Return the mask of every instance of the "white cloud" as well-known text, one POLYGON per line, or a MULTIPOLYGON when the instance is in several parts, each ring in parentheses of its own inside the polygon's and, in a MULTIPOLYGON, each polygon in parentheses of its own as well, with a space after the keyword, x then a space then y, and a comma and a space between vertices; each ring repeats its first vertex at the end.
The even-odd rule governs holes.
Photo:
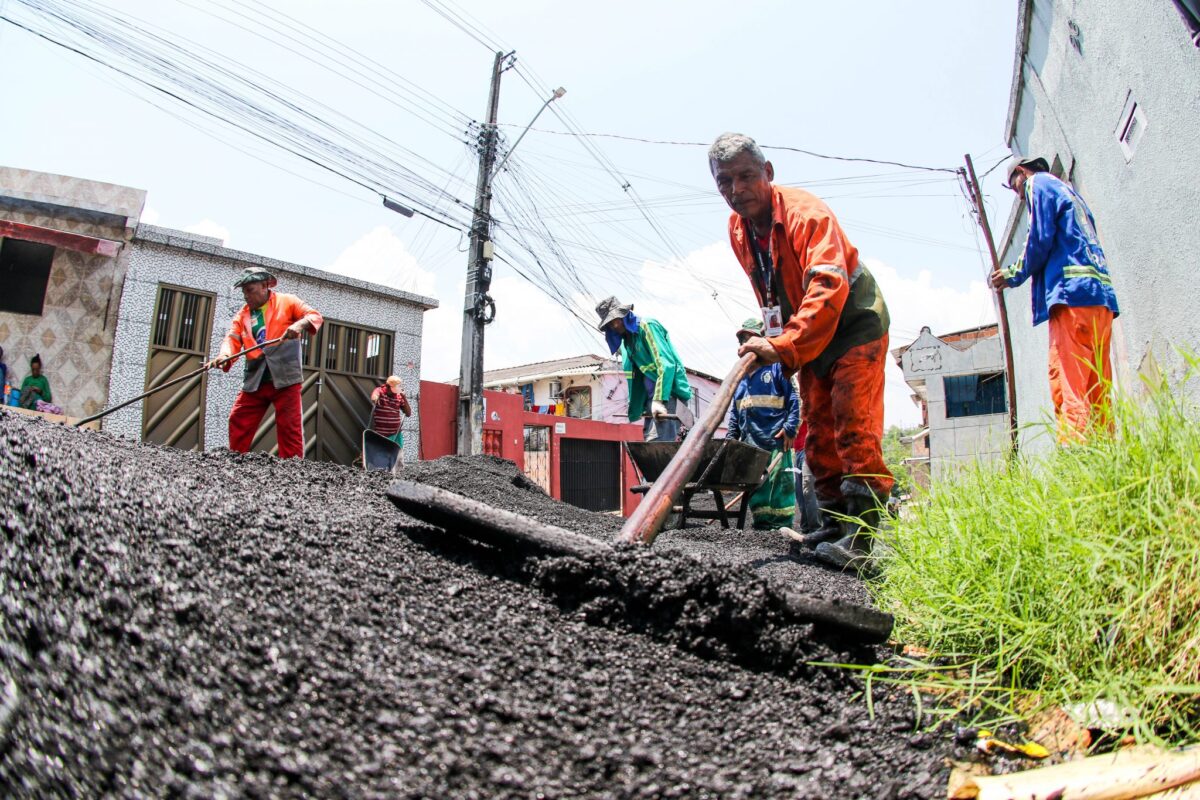
MULTIPOLYGON (((914 278, 902 277, 894 267, 873 259, 864 259, 882 289, 891 316, 890 350, 908 344, 918 336, 922 327, 928 326, 935 335, 947 333, 994 322, 995 316, 991 293, 982 281, 971 281, 965 291, 949 286, 933 286, 931 272, 922 269, 914 278)), ((913 426, 920 423, 920 412, 911 399, 911 390, 904 381, 901 369, 890 357, 886 375, 885 398, 885 425, 913 426)))
POLYGON ((139 221, 151 225, 158 225, 160 218, 160 213, 155 209, 149 206, 144 206, 139 221))
MULTIPOLYGON (((497 305, 496 320, 485 328, 485 369, 495 369, 587 353, 605 353, 604 340, 598 332, 590 337, 577 320, 556 302, 518 276, 502 275, 494 279, 489 292, 497 305)), ((459 377, 465 282, 459 279, 453 293, 440 297, 441 307, 424 315, 422 377, 429 380, 448 381, 459 377)), ((577 309, 585 319, 590 318, 577 309)))
POLYGON ((436 275, 421 268, 417 260, 407 249, 403 241, 386 226, 378 226, 347 247, 326 270, 332 272, 374 283, 427 296, 435 295, 436 275))
POLYGON ((221 241, 224 246, 229 246, 231 237, 228 228, 210 219, 204 219, 183 229, 184 231, 204 236, 215 238, 221 241))

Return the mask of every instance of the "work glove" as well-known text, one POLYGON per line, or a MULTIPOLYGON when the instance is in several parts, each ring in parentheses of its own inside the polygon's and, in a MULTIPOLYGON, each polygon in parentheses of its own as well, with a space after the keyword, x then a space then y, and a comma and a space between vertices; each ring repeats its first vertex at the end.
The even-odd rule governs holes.
POLYGON ((652 417, 661 418, 667 416, 669 412, 664 404, 660 401, 652 401, 651 408, 652 417))
POLYGON ((299 320, 287 328, 284 333, 284 338, 289 340, 300 338, 304 332, 306 332, 308 328, 308 324, 306 320, 299 320))

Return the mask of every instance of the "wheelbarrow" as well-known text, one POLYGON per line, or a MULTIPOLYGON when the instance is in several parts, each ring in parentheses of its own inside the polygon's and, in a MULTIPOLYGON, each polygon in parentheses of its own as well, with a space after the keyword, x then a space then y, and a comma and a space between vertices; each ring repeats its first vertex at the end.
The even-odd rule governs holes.
MULTIPOLYGON (((465 537, 507 552, 590 559, 613 552, 614 543, 651 545, 701 463, 716 469, 717 458, 703 459, 715 431, 724 419, 736 386, 755 362, 753 354, 741 357, 721 385, 703 418, 698 421, 649 487, 644 498, 625 523, 612 544, 489 505, 440 488, 404 480, 393 481, 386 495, 403 512, 443 529, 452 535, 465 537)), ((875 609, 818 598, 787 590, 782 593, 789 618, 831 628, 866 642, 884 642, 890 634, 894 623, 893 616, 875 609)), ((761 450, 763 460, 757 470, 760 477, 768 454, 761 450)))
MULTIPOLYGON (((770 454, 766 451, 742 441, 724 439, 707 441, 693 473, 683 487, 679 504, 675 507, 679 513, 677 528, 684 528, 688 517, 719 520, 724 528, 729 528, 731 508, 723 493, 730 492, 738 493, 737 528, 744 529, 749 503, 745 500, 762 482, 770 454), (693 497, 711 492, 716 510, 692 508, 693 497)), ((643 482, 630 489, 635 494, 646 494, 678 454, 680 442, 624 442, 624 446, 643 482)))
POLYGON ((362 455, 364 470, 369 471, 383 471, 395 473, 402 453, 402 448, 392 440, 370 429, 365 429, 362 435, 362 455))

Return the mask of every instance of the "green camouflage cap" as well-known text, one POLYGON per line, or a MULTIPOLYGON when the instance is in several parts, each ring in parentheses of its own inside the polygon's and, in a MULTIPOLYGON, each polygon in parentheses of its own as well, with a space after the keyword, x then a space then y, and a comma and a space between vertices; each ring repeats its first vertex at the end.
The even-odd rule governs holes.
POLYGON ((275 276, 265 269, 261 267, 246 267, 233 284, 233 288, 239 288, 248 283, 263 281, 268 282, 269 286, 273 286, 276 282, 275 276))
POLYGON ((749 317, 743 322, 741 327, 737 332, 738 337, 744 333, 760 337, 765 334, 765 326, 761 319, 753 317, 749 317))

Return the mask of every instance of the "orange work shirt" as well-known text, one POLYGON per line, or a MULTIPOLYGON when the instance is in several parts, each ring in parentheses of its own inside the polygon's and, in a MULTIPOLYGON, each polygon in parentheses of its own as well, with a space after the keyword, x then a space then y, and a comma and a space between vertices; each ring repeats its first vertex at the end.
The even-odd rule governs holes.
MULTIPOLYGON (((267 340, 275 339, 283 335, 288 327, 301 319, 306 319, 311 323, 314 334, 323 325, 323 316, 317 311, 295 295, 281 293, 271 290, 263 313, 267 340)), ((256 344, 252 327, 251 310, 248 305, 244 305, 233 319, 221 347, 221 357, 232 356, 256 344)), ((265 357, 262 349, 247 353, 246 358, 251 360, 265 357)))
MULTIPOLYGON (((802 189, 772 185, 773 222, 770 234, 770 250, 782 291, 780 301, 785 319, 782 334, 768 339, 790 373, 822 356, 834 339, 850 291, 851 281, 860 269, 858 251, 849 241, 833 213, 820 198, 802 189)), ((735 212, 729 218, 729 232, 732 249, 751 282, 761 305, 767 303, 753 277, 756 265, 750 239, 754 234, 751 225, 735 212)))

